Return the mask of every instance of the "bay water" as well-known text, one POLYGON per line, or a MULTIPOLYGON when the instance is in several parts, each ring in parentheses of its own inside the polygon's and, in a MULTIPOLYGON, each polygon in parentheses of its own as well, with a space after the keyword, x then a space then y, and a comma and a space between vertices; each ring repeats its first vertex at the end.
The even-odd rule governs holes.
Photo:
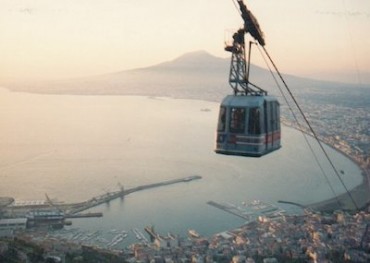
MULTIPOLYGON (((280 200, 308 204, 328 199, 334 196, 327 182, 331 184, 336 195, 345 191, 313 140, 309 138, 329 179, 323 176, 301 133, 291 128, 282 126, 282 149, 260 158, 252 158, 218 155, 214 153, 215 133, 219 105, 213 102, 155 97, 133 96, 90 96, 33 94, 12 92, 0 88, 0 196, 10 196, 18 200, 36 200, 45 199, 45 194, 54 199, 66 202, 79 202, 110 191, 119 190, 120 184, 127 188, 200 174, 202 179, 137 192, 90 210, 104 213, 103 218, 74 219, 72 227, 89 231, 99 230, 107 233, 113 229, 130 230, 136 228, 142 230, 145 226, 154 225, 158 232, 185 235, 190 228, 206 236, 242 225, 244 220, 208 205, 207 201, 225 202, 240 205, 243 201, 260 200, 275 204, 280 200)), ((347 187, 351 189, 362 182, 361 169, 345 156, 327 146, 328 152, 347 187)), ((135 240, 132 234, 123 245, 135 240)))

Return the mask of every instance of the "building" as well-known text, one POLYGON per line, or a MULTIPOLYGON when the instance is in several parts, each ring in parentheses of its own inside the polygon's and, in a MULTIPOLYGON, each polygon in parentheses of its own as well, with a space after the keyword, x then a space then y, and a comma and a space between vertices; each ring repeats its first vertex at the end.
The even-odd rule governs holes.
POLYGON ((56 210, 49 210, 47 211, 32 211, 28 212, 26 216, 28 220, 27 223, 27 227, 39 227, 46 226, 56 228, 62 228, 64 225, 65 218, 64 213, 56 210))
POLYGON ((25 218, 17 218, 13 219, 0 219, 0 237, 5 237, 3 236, 9 237, 13 236, 14 229, 15 230, 22 230, 26 229, 27 221, 27 219, 25 218))

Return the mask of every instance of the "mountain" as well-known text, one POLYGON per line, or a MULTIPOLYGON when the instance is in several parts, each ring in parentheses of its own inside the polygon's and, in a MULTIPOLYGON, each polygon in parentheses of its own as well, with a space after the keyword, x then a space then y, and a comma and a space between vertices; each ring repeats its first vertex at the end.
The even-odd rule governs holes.
MULTIPOLYGON (((158 96, 166 96, 178 98, 201 99, 205 100, 220 101, 225 95, 233 93, 228 81, 230 58, 219 58, 211 55, 204 51, 197 51, 185 54, 173 60, 149 67, 123 71, 92 77, 49 82, 30 83, 19 85, 14 85, 7 86, 13 90, 42 93, 65 94, 98 95, 135 95, 158 96)), ((346 84, 315 80, 297 77, 289 75, 284 75, 286 81, 294 93, 303 96, 315 96, 318 94, 346 94, 351 89, 357 89, 358 85, 346 84)), ((269 71, 255 65, 251 65, 250 80, 255 84, 267 90, 272 94, 278 95, 279 92, 273 79, 269 71)))

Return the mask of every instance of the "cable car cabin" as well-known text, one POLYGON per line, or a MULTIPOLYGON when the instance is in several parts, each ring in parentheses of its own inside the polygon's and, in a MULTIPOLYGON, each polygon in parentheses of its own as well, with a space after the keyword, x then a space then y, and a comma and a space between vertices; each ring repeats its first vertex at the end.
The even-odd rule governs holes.
POLYGON ((248 156, 259 157, 277 149, 281 148, 280 139, 281 135, 280 126, 280 105, 276 98, 272 96, 248 96, 228 95, 223 100, 220 107, 219 117, 217 131, 217 143, 215 152, 221 154, 248 156))

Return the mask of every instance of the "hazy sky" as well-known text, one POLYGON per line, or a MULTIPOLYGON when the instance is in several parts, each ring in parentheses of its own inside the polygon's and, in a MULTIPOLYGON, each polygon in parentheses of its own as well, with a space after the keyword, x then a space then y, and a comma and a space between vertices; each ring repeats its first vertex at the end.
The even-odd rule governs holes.
MULTIPOLYGON (((205 50, 214 55, 222 57, 230 56, 224 50, 225 30, 236 29, 242 25, 242 21, 234 5, 232 0, 188 0, 184 1, 166 0, 0 0, 0 80, 12 78, 66 78, 92 75, 148 66, 173 59, 187 52, 205 50)), ((286 73, 317 78, 345 79, 357 83, 365 82, 360 75, 361 72, 370 72, 370 0, 244 0, 257 18, 266 38, 266 47, 281 70, 286 73)))

